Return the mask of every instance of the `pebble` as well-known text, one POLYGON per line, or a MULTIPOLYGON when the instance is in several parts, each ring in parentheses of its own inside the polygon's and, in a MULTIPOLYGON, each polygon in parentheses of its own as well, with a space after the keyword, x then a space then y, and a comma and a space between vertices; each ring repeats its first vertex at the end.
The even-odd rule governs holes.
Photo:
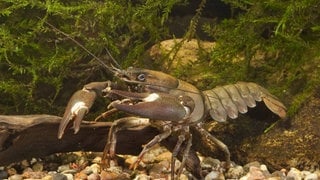
MULTIPOLYGON (((67 173, 63 174, 67 179, 68 180, 73 180, 74 178, 73 179, 73 174, 72 174, 67 173)), ((54 178, 54 180, 55 180, 55 179, 54 178)))
POLYGON ((314 173, 311 173, 309 174, 303 179, 308 180, 318 180, 318 175, 314 173))
POLYGON ((117 179, 118 178, 119 180, 119 175, 118 174, 113 172, 101 171, 100 178, 100 180, 110 180, 117 179))
POLYGON ((42 171, 35 171, 37 172, 33 171, 27 171, 25 172, 21 175, 25 178, 30 179, 40 179, 46 176, 47 174, 46 172, 42 171))
POLYGON ((65 164, 60 166, 59 166, 57 170, 57 172, 63 172, 69 170, 70 170, 70 168, 69 164, 65 164))
POLYGON ((217 171, 211 171, 210 173, 206 175, 205 180, 225 180, 225 179, 224 175, 217 171))
POLYGON ((290 180, 300 180, 302 179, 302 175, 301 171, 297 170, 299 169, 294 168, 290 168, 290 170, 287 175, 287 178, 285 179, 290 180))
POLYGON ((248 173, 251 166, 252 168, 252 166, 260 168, 261 164, 259 162, 255 161, 254 162, 250 162, 250 163, 244 165, 243 168, 245 173, 248 173))
POLYGON ((133 179, 136 180, 151 180, 151 177, 144 174, 140 174, 138 175, 133 179))
POLYGON ((100 173, 101 168, 99 164, 93 164, 89 166, 87 167, 89 167, 88 170, 89 172, 97 174, 100 173))
POLYGON ((22 180, 23 178, 23 176, 21 175, 16 174, 11 176, 7 179, 10 180, 22 180))
POLYGON ((261 180, 266 179, 266 178, 261 169, 255 166, 250 166, 249 168, 249 172, 244 176, 239 179, 242 180, 256 180, 254 179, 261 180))
POLYGON ((87 180, 100 180, 100 178, 99 174, 95 173, 91 173, 93 174, 88 175, 87 180))
POLYGON ((271 174, 270 177, 273 178, 273 177, 276 178, 285 179, 286 178, 286 174, 285 171, 281 170, 283 171, 279 170, 281 171, 276 171, 271 174))
POLYGON ((3 170, 0 170, 0 179, 5 179, 9 176, 8 175, 7 171, 3 170))
MULTIPOLYGON (((171 173, 171 153, 163 148, 157 148, 151 150, 143 159, 136 171, 128 170, 128 166, 137 160, 137 156, 123 156, 127 165, 123 166, 116 166, 106 169, 102 169, 100 165, 101 161, 101 157, 81 157, 71 162, 51 160, 54 162, 47 162, 45 159, 33 159, 32 162, 25 160, 17 164, 11 165, 8 167, 0 167, 0 179, 17 180, 27 179, 58 180, 91 180, 132 179, 139 180, 162 179, 170 179, 171 173), (59 165, 58 162, 65 162, 65 164, 59 165), (70 168, 72 164, 76 168, 70 168), (50 163, 56 166, 49 166, 50 163), (76 166, 80 164, 78 169, 76 166)), ((218 180, 232 179, 249 180, 263 180, 315 180, 320 179, 320 170, 314 167, 311 171, 300 170, 293 167, 288 170, 282 169, 272 172, 269 171, 267 166, 256 161, 241 166, 233 163, 227 171, 223 168, 225 162, 209 157, 200 157, 201 161, 201 168, 205 175, 204 179, 209 180, 213 179, 218 180)), ((191 178, 190 173, 184 169, 178 180, 187 180, 191 178)), ((180 161, 176 160, 175 168, 176 172, 180 166, 180 161)), ((56 158, 62 158, 65 156, 56 156, 56 158)))
POLYGON ((235 179, 240 177, 244 175, 244 170, 242 166, 236 165, 233 167, 229 168, 225 175, 227 177, 225 178, 231 179, 235 179))
POLYGON ((86 180, 87 178, 87 174, 82 171, 78 173, 76 173, 74 177, 76 178, 74 179, 81 180, 86 180))
POLYGON ((7 172, 9 176, 17 174, 17 173, 16 169, 15 169, 11 167, 11 168, 8 169, 7 172))
POLYGON ((52 176, 53 175, 47 175, 40 180, 54 180, 52 176))
POLYGON ((37 162, 32 165, 32 170, 35 171, 43 171, 43 163, 37 162))
MULTIPOLYGON (((63 174, 57 173, 51 175, 53 180, 68 180, 67 176, 63 174)), ((72 178, 73 180, 73 175, 72 178)))

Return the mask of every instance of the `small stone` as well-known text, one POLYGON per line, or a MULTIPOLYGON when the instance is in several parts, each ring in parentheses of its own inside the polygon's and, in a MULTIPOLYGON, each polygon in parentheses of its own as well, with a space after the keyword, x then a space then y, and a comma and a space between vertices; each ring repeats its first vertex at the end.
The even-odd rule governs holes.
POLYGON ((47 175, 40 180, 53 180, 53 177, 51 175, 47 175))
MULTIPOLYGON (((69 180, 65 174, 55 173, 56 174, 52 174, 52 178, 55 180, 69 180)), ((72 179, 73 180, 73 176, 72 179)))
POLYGON ((319 178, 320 176, 320 170, 317 170, 312 173, 316 174, 319 178))
POLYGON ((33 169, 29 167, 28 167, 24 169, 23 172, 23 173, 32 172, 33 172, 33 169))
POLYGON ((17 173, 16 169, 15 169, 11 167, 11 168, 8 169, 7 172, 9 176, 11 176, 17 174, 17 173))
POLYGON ((112 172, 101 171, 100 178, 100 180, 112 180, 117 178, 118 176, 116 173, 112 172))
POLYGON ((162 147, 161 148, 158 144, 156 145, 150 149, 147 153, 145 153, 142 159, 142 162, 146 164, 149 164, 155 162, 157 156, 164 152, 167 152, 167 150, 162 147))
POLYGON ((260 168, 262 171, 268 171, 269 172, 266 165, 262 164, 261 163, 260 168))
POLYGON ((134 179, 135 180, 151 180, 151 177, 146 175, 147 174, 141 174, 137 175, 134 179))
POLYGON ((86 180, 87 178, 87 174, 84 173, 84 172, 80 172, 75 174, 75 179, 80 180, 86 180))
POLYGON ((244 171, 245 173, 249 172, 250 167, 252 167, 252 166, 260 168, 260 163, 257 161, 253 161, 255 162, 251 162, 243 166, 244 171))
POLYGON ((189 180, 189 179, 185 174, 181 174, 179 178, 179 180, 189 180))
POLYGON ((95 157, 92 161, 92 163, 97 163, 97 164, 102 162, 102 158, 98 156, 99 157, 95 157))
POLYGON ((287 179, 290 180, 300 180, 302 179, 302 175, 301 171, 297 170, 299 169, 294 168, 290 168, 290 170, 287 175, 287 179))
POLYGON ((88 175, 87 180, 100 180, 100 178, 99 174, 95 173, 91 173, 93 174, 88 175))
POLYGON ((21 175, 25 178, 30 179, 40 179, 46 176, 47 174, 46 172, 38 171, 37 172, 31 171, 27 171, 25 172, 21 175))
POLYGON ((274 171, 270 176, 275 178, 286 179, 286 173, 283 171, 274 171))
POLYGON ((165 161, 163 161, 161 162, 156 164, 153 164, 152 168, 149 170, 149 174, 152 179, 157 179, 166 178, 168 174, 170 171, 169 162, 168 164, 164 163, 161 163, 163 162, 165 161))
POLYGON ((312 173, 310 171, 306 171, 304 170, 302 171, 301 172, 302 178, 304 178, 308 175, 312 173))
POLYGON ((101 169, 100 165, 98 164, 93 164, 89 166, 92 173, 99 174, 101 169))
POLYGON ((57 172, 63 172, 67 170, 70 170, 70 168, 69 164, 65 164, 60 166, 59 166, 57 170, 57 172))
POLYGON ((270 177, 271 174, 270 174, 269 170, 268 170, 266 165, 262 164, 261 166, 260 164, 260 169, 263 173, 265 177, 270 177))
POLYGON ((166 160, 171 160, 172 153, 168 151, 166 151, 158 155, 155 159, 155 161, 159 161, 158 162, 166 160))
POLYGON ((129 166, 136 162, 137 158, 137 156, 128 156, 125 160, 125 164, 129 166))
POLYGON ((30 163, 26 160, 25 160, 21 161, 20 165, 21 163, 21 168, 24 169, 25 169, 25 168, 30 166, 30 163))
POLYGON ((309 174, 303 179, 308 180, 318 180, 318 175, 314 173, 311 173, 309 174))
POLYGON ((0 170, 0 179, 7 179, 8 175, 8 173, 6 171, 2 170, 0 170))
POLYGON ((30 160, 30 164, 33 164, 37 162, 37 159, 35 158, 33 158, 30 160))
POLYGON ((67 179, 68 180, 74 180, 73 175, 74 174, 65 173, 67 174, 63 174, 67 179))
POLYGON ((212 179, 217 180, 225 180, 225 177, 220 172, 216 171, 211 171, 210 173, 206 175, 205 180, 214 180, 212 179))
POLYGON ((230 167, 226 173, 226 178, 231 179, 237 179, 244 175, 244 170, 242 166, 237 165, 233 167, 230 167))
POLYGON ((10 180, 22 180, 23 178, 23 176, 21 175, 15 174, 11 176, 7 179, 10 180))
POLYGON ((286 178, 274 177, 271 177, 267 178, 267 180, 284 180, 286 178))
POLYGON ((260 168, 259 168, 255 166, 251 166, 249 169, 249 171, 247 175, 248 179, 266 179, 266 178, 260 168))

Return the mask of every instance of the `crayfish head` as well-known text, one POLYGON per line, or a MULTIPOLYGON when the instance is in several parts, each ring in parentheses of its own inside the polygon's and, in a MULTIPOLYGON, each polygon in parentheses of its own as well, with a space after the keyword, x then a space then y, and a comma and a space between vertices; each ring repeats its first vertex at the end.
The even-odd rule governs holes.
POLYGON ((121 71, 116 74, 119 78, 130 84, 136 84, 141 85, 148 90, 155 91, 153 90, 160 91, 168 91, 168 90, 177 88, 179 84, 179 80, 174 77, 165 73, 158 71, 151 70, 139 68, 129 67, 128 69, 124 70, 121 71))

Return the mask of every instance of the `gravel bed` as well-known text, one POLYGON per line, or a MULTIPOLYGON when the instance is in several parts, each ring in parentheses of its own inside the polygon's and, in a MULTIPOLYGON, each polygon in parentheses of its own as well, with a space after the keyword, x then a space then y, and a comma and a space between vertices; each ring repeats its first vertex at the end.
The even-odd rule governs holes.
MULTIPOLYGON (((138 180, 161 179, 165 180, 170 178, 170 163, 171 153, 164 148, 158 146, 146 154, 136 170, 134 171, 127 169, 136 159, 136 156, 121 156, 119 163, 122 166, 115 166, 111 168, 107 168, 101 167, 101 153, 84 153, 80 152, 57 154, 40 159, 25 160, 19 163, 12 164, 6 167, 0 167, 0 179, 19 180, 23 179, 62 180, 99 180, 122 179, 134 179, 138 180)), ((216 159, 200 156, 202 169, 205 176, 205 180, 217 179, 222 180, 226 179, 255 180, 263 179, 270 180, 279 180, 283 179, 290 180, 299 180, 303 179, 308 180, 315 180, 320 179, 320 170, 308 171, 299 170, 295 168, 286 169, 282 169, 272 172, 269 171, 267 166, 258 162, 252 162, 242 166, 234 164, 227 170, 221 167, 223 162, 216 159)), ((191 174, 184 170, 179 179, 184 180, 193 179, 191 174)), ((176 160, 176 168, 178 169, 180 162, 176 160)))

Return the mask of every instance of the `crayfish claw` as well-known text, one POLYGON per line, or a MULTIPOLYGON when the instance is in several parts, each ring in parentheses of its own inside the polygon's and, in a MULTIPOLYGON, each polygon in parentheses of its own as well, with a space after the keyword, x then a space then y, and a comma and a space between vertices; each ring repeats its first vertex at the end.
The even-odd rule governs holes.
POLYGON ((65 130, 70 122, 74 120, 73 125, 75 135, 78 131, 79 131, 82 120, 86 113, 88 112, 96 98, 97 94, 93 91, 84 89, 76 92, 73 95, 69 101, 63 117, 60 123, 59 129, 58 132, 58 138, 61 139, 63 135, 65 130))

